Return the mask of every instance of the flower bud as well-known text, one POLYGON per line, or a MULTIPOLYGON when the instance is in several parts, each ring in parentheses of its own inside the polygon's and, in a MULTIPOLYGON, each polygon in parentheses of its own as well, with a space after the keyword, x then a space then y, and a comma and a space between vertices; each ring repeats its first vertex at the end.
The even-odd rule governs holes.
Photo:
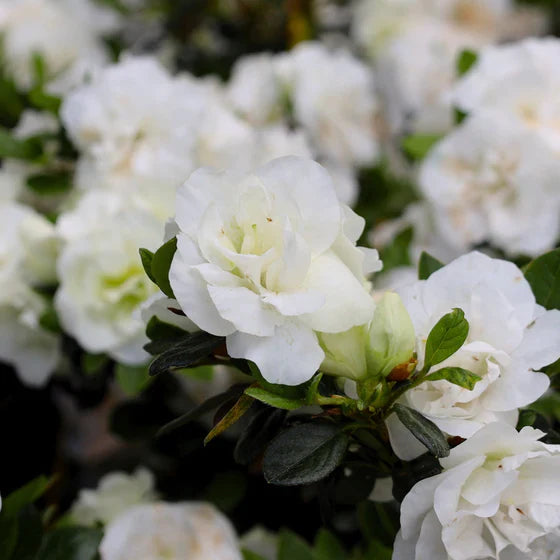
POLYGON ((388 376, 395 367, 410 360, 415 348, 415 331, 410 317, 399 295, 392 292, 386 292, 378 303, 369 329, 369 337, 366 354, 367 368, 369 375, 388 376))

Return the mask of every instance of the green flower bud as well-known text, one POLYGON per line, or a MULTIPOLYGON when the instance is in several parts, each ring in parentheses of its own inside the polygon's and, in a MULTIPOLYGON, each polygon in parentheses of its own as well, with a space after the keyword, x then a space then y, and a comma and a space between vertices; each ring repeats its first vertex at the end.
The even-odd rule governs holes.
POLYGON ((415 347, 415 331, 409 315, 399 295, 392 292, 386 292, 378 303, 369 329, 369 339, 366 354, 367 368, 369 375, 378 375, 384 377, 388 376, 395 367, 408 361, 412 358, 415 347))

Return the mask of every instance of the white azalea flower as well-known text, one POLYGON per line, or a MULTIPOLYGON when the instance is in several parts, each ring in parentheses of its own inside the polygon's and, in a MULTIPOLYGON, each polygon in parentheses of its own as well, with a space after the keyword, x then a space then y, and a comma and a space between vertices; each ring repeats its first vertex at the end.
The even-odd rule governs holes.
POLYGON ((380 269, 377 252, 357 249, 355 243, 363 228, 364 221, 338 202, 330 176, 321 166, 309 160, 288 157, 275 160, 246 177, 204 169, 196 171, 179 191, 177 199, 176 220, 179 228, 178 247, 170 269, 171 287, 185 314, 201 329, 219 336, 226 336, 229 355, 254 361, 260 368, 264 377, 271 382, 295 385, 310 379, 324 358, 315 331, 340 332, 369 321, 373 312, 373 302, 365 286, 364 273, 380 269))
POLYGON ((24 383, 34 386, 43 386, 53 371, 59 359, 58 336, 41 328, 40 319, 47 307, 46 301, 32 287, 51 284, 56 280, 54 266, 57 250, 57 245, 52 225, 45 219, 30 208, 14 203, 0 204, 0 219, 3 228, 0 243, 0 359, 12 365, 24 383))
POLYGON ((161 217, 165 218, 172 214, 172 202, 176 189, 195 167, 194 153, 198 127, 206 105, 210 87, 205 83, 186 76, 173 77, 153 58, 131 57, 105 69, 93 82, 75 90, 65 99, 61 109, 62 119, 71 139, 81 152, 77 174, 77 185, 83 189, 118 189, 136 197, 148 197, 152 206, 161 198, 161 217))
POLYGON ((151 472, 144 468, 138 468, 132 475, 124 472, 113 472, 106 475, 101 479, 97 488, 93 490, 84 489, 80 491, 77 499, 70 510, 72 521, 78 524, 87 526, 99 523, 106 524, 110 523, 118 516, 133 506, 140 504, 153 502, 157 499, 154 487, 154 478, 151 472))
POLYGON ((560 83, 560 40, 556 38, 532 38, 512 44, 488 47, 480 53, 478 61, 468 74, 458 83, 452 94, 453 103, 465 112, 476 114, 482 111, 491 111, 500 113, 510 120, 517 120, 527 128, 536 132, 558 155, 560 151, 560 101, 557 94, 560 83))
POLYGON ((48 89, 54 93, 64 93, 84 79, 88 72, 99 67, 107 61, 108 55, 101 37, 115 30, 118 20, 112 11, 104 9, 89 0, 11 0, 0 5, 0 32, 3 38, 2 47, 7 70, 21 88, 28 89, 33 85, 34 74, 33 58, 35 54, 39 54, 45 62, 48 81, 52 82, 48 89))
POLYGON ((550 548, 560 533, 560 488, 558 484, 558 470, 560 466, 560 446, 544 444, 538 441, 544 433, 529 427, 524 428, 518 433, 513 427, 499 423, 493 423, 483 428, 471 438, 452 450, 450 456, 440 461, 444 469, 440 475, 425 479, 416 484, 405 498, 401 507, 401 530, 396 539, 393 560, 458 560, 479 559, 552 560, 557 558, 558 549, 550 548))
POLYGON ((289 91, 293 102, 295 118, 305 129, 310 138, 312 144, 319 156, 328 158, 340 164, 366 165, 374 163, 378 155, 378 147, 375 129, 375 120, 377 105, 373 75, 370 69, 344 49, 331 51, 323 44, 316 42, 305 42, 300 44, 278 61, 278 72, 289 91))
MULTIPOLYGON (((468 438, 484 425, 499 420, 515 425, 517 420, 517 409, 536 401, 549 387, 549 379, 546 374, 535 371, 555 361, 560 355, 560 310, 546 311, 536 303, 530 287, 519 268, 512 263, 473 252, 461 257, 431 275, 428 279, 403 288, 400 293, 411 317, 416 332, 419 367, 422 367, 427 337, 438 320, 454 308, 462 309, 470 326, 468 337, 462 348, 443 362, 433 367, 431 371, 447 367, 460 367, 473 372, 482 378, 471 391, 443 380, 426 382, 404 394, 403 403, 421 412, 448 434, 468 438)), ((398 456, 408 461, 426 450, 392 414, 388 422, 392 445, 398 456)))
POLYGON ((128 364, 141 364, 149 357, 142 347, 147 341, 144 331, 145 323, 141 316, 142 305, 157 291, 157 287, 149 279, 143 269, 138 252, 139 246, 155 251, 161 242, 163 226, 161 221, 145 210, 134 206, 129 199, 115 194, 99 191, 90 193, 84 197, 76 209, 62 216, 57 225, 59 233, 65 243, 58 262, 60 285, 54 302, 64 329, 78 340, 82 347, 93 353, 105 352, 120 362, 128 364))
POLYGON ((179 503, 173 504, 162 502, 132 507, 119 516, 108 526, 100 545, 101 560, 177 560, 242 560, 236 535, 229 521, 211 505, 202 503, 179 503))
POLYGON ((281 85, 276 69, 275 57, 267 52, 241 57, 234 66, 230 80, 227 87, 227 98, 233 109, 249 122, 257 126, 265 125, 277 120, 282 116, 283 110, 282 104, 283 93, 281 85))
POLYGON ((560 173, 560 160, 536 134, 520 126, 505 116, 482 113, 471 117, 434 147, 422 164, 419 177, 420 187, 432 208, 439 235, 460 252, 483 242, 488 242, 510 254, 524 254, 535 256, 553 247, 560 232, 560 193, 556 180, 560 173))

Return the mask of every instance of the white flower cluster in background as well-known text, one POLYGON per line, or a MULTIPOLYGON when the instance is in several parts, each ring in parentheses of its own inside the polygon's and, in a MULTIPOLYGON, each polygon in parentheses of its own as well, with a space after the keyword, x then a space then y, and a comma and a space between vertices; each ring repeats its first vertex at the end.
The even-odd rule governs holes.
POLYGON ((545 28, 545 18, 535 10, 517 7, 512 0, 361 0, 355 3, 353 33, 356 40, 372 58, 378 75, 386 122, 393 133, 434 133, 446 131, 452 124, 453 113, 448 93, 457 76, 457 57, 465 49, 476 49, 508 39, 536 34, 545 28))

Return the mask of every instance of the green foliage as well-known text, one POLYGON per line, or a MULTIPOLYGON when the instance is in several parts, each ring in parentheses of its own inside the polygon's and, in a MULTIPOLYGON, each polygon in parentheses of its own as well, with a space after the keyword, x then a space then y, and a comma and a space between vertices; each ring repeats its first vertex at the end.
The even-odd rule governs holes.
POLYGON ((159 248, 154 254, 151 261, 151 274, 149 276, 154 278, 156 283, 164 294, 171 298, 175 298, 169 280, 169 270, 175 253, 177 248, 177 238, 172 238, 159 248))
POLYGON ((152 273, 152 264, 154 253, 149 250, 145 248, 140 248, 139 253, 141 260, 141 262, 145 272, 152 282, 157 283, 155 278, 152 273))
POLYGON ((456 67, 458 76, 460 77, 467 73, 474 65, 478 59, 478 55, 475 51, 468 49, 463 49, 460 53, 457 59, 456 67))
POLYGON ((396 267, 403 266, 408 266, 411 264, 409 252, 409 248, 413 238, 414 232, 413 227, 407 227, 398 234, 388 246, 384 247, 381 251, 381 257, 383 261, 384 270, 389 270, 396 267))
POLYGON ((161 354, 151 363, 149 370, 150 375, 157 375, 170 370, 186 368, 197 364, 203 359, 211 355, 213 351, 224 343, 225 338, 215 336, 205 332, 201 331, 190 334, 185 332, 183 339, 161 354))
POLYGON ((209 485, 205 488, 201 498, 205 501, 210 502, 226 514, 231 514, 234 510, 242 501, 245 496, 247 488, 247 479, 243 473, 236 471, 227 471, 215 475, 209 485))
POLYGON ((207 445, 209 442, 239 421, 251 407, 254 401, 254 399, 244 393, 234 405, 212 429, 204 439, 204 445, 207 445))
POLYGON ((448 456, 450 452, 449 445, 444 435, 436 425, 417 411, 401 404, 396 403, 392 408, 402 423, 412 434, 419 441, 426 447, 431 454, 438 458, 448 456))
POLYGON ((321 529, 315 539, 313 554, 313 560, 347 560, 348 556, 344 548, 335 536, 325 529, 321 529))
POLYGON ((402 141, 402 148, 405 154, 413 161, 420 161, 425 158, 435 144, 441 140, 442 135, 436 134, 415 134, 407 137, 402 141))
POLYGON ((235 447, 234 454, 234 458, 237 463, 244 465, 248 465, 262 453, 270 441, 275 437, 282 426, 286 417, 286 412, 282 410, 265 407, 255 413, 241 434, 235 447))
POLYGON ((81 358, 81 368, 83 372, 87 375, 95 375, 99 373, 110 363, 110 359, 104 354, 94 354, 84 353, 81 358))
POLYGON ((1 513, 2 517, 14 517, 26 506, 33 503, 43 495, 53 483, 55 479, 44 476, 39 476, 17 490, 13 492, 3 501, 1 513))
POLYGON ((278 555, 277 560, 314 560, 312 549, 301 537, 290 531, 286 530, 282 530, 279 534, 278 539, 278 555))
POLYGON ((45 172, 32 175, 28 177, 26 183, 29 188, 37 194, 42 195, 55 195, 69 191, 72 187, 72 177, 71 173, 64 171, 56 171, 52 172, 45 172))
POLYGON ((257 366, 254 363, 248 362, 250 373, 258 383, 258 385, 268 392, 288 400, 304 400, 308 397, 308 393, 311 389, 312 382, 307 382, 301 385, 293 386, 271 383, 264 379, 257 366))
POLYGON ((420 256, 418 268, 418 276, 420 280, 425 280, 429 278, 432 274, 444 266, 444 264, 440 261, 429 254, 427 252, 423 251, 420 256))
POLYGON ((424 371, 428 371, 432 366, 442 362, 459 350, 467 338, 469 330, 469 325, 464 316, 464 312, 456 307, 453 311, 443 316, 436 324, 431 331, 426 342, 424 365, 424 371))
POLYGON ((40 142, 33 138, 25 140, 21 140, 14 137, 11 132, 3 128, 0 128, 0 159, 7 158, 19 159, 29 161, 38 161, 42 155, 42 147, 40 142))
POLYGON ((289 399, 268 391, 259 387, 250 387, 244 392, 253 398, 276 408, 287 410, 295 410, 306 405, 306 400, 293 399, 289 399))
POLYGON ((309 484, 321 480, 330 474, 342 461, 349 441, 347 435, 335 424, 316 422, 294 426, 282 432, 270 443, 265 453, 263 464, 263 471, 265 478, 269 483, 286 486, 309 484))
POLYGON ((445 380, 449 382, 472 391, 477 383, 482 378, 472 372, 459 367, 447 367, 436 371, 428 375, 425 379, 427 381, 445 380))
POLYGON ((242 552, 243 560, 265 560, 263 557, 251 551, 246 549, 242 549, 242 552))
POLYGON ((143 347, 146 351, 154 355, 161 354, 172 348, 189 336, 188 332, 174 325, 162 321, 154 315, 149 321, 146 328, 146 334, 151 341, 143 347))
POLYGON ((94 528, 76 527, 64 527, 46 534, 35 560, 97 560, 98 547, 103 535, 102 530, 94 528))
POLYGON ((525 269, 525 276, 531 287, 538 303, 548 309, 560 309, 560 248, 549 252, 537 258, 527 265, 525 269))
POLYGON ((127 396, 133 396, 141 392, 151 381, 147 366, 133 366, 117 363, 115 367, 115 376, 121 388, 127 396))

